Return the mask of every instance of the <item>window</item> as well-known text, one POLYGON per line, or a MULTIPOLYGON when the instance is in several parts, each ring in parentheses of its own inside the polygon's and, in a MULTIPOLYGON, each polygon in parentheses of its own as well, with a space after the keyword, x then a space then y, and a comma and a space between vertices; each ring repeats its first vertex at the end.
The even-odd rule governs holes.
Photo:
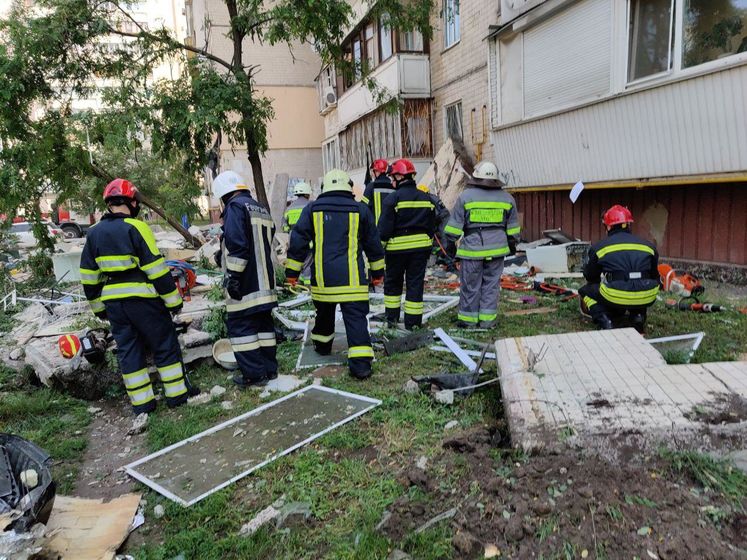
POLYGON ((423 38, 420 31, 409 31, 405 32, 400 32, 399 37, 399 52, 423 52, 423 38))
POLYGON ((463 141, 462 110, 462 106, 461 102, 458 102, 445 107, 445 120, 446 134, 449 139, 463 141))
POLYGON ((353 42, 352 50, 353 54, 354 73, 355 81, 359 80, 361 76, 362 55, 363 57, 362 48, 362 43, 360 38, 356 38, 353 42))
POLYGON ((391 57, 393 53, 392 38, 392 33, 390 25, 390 19, 388 14, 382 14, 379 21, 379 34, 380 56, 382 62, 391 57))
POLYGON ((460 38, 460 27, 459 4, 459 0, 444 0, 442 16, 444 20, 444 47, 447 48, 459 42, 460 38))
POLYGON ((323 167, 325 173, 335 168, 339 168, 339 162, 337 140, 335 139, 323 145, 323 167))
POLYGON ((682 47, 682 67, 686 68, 698 65, 732 55, 747 52, 747 0, 722 0, 718 2, 711 0, 684 0, 684 12, 682 47))
POLYGON ((365 51, 367 64, 367 68, 370 70, 376 67, 378 63, 378 49, 375 40, 375 29, 374 24, 368 24, 365 29, 364 33, 365 45, 365 51))
POLYGON ((628 81, 632 81, 671 70, 673 58, 673 42, 674 0, 633 0, 630 5, 628 81))

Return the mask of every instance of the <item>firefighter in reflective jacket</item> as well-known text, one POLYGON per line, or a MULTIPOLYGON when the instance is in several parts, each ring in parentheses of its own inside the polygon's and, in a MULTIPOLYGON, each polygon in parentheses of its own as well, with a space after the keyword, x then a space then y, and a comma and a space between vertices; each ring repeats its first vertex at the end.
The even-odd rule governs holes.
POLYGON ((216 256, 224 273, 224 285, 227 294, 226 307, 226 324, 229 338, 240 372, 233 377, 234 383, 241 388, 264 385, 270 380, 277 377, 276 340, 272 309, 277 306, 274 269, 271 261, 272 243, 275 228, 269 212, 252 197, 244 179, 233 171, 225 171, 215 178, 213 188, 215 196, 220 199, 224 207, 222 215, 223 222, 220 253, 216 256))
POLYGON ((351 375, 363 380, 372 374, 371 366, 374 355, 368 330, 367 315, 369 311, 368 281, 364 264, 363 252, 367 257, 374 284, 378 285, 383 281, 384 265, 384 254, 372 214, 365 204, 355 201, 349 176, 344 171, 333 169, 324 176, 322 195, 305 207, 298 222, 292 231, 286 267, 286 276, 289 283, 294 286, 313 241, 314 258, 312 268, 311 294, 316 310, 315 324, 311 336, 316 351, 324 356, 330 354, 335 335, 335 310, 339 303, 342 312, 348 343, 348 362, 351 375))
POLYGON ((389 177, 387 175, 388 167, 388 162, 383 159, 377 159, 371 164, 371 169, 374 179, 366 185, 363 196, 361 200, 368 205, 374 216, 376 225, 379 221, 381 216, 383 202, 390 194, 394 192, 394 188, 389 177))
MULTIPOLYGON (((300 182, 295 185, 294 190, 295 199, 289 206, 284 214, 283 227, 284 232, 289 233, 295 225, 300 217, 302 210, 310 201, 311 191, 311 187, 308 183, 300 182)), ((310 285, 311 263, 314 257, 311 251, 305 262, 300 278, 301 283, 305 285, 310 285)))
POLYGON ((497 167, 492 162, 484 161, 477 164, 465 190, 458 197, 444 232, 452 241, 462 238, 455 255, 460 261, 460 301, 457 325, 464 328, 490 328, 495 325, 500 294, 500 280, 505 256, 514 253, 520 230, 515 200, 511 195, 502 189, 504 185, 498 177, 497 167))
POLYGON ((159 254, 154 236, 147 224, 136 219, 140 209, 136 187, 126 179, 115 179, 105 189, 103 196, 109 210, 95 226, 89 230, 80 263, 80 274, 85 293, 94 314, 101 319, 108 319, 117 347, 117 356, 127 392, 135 414, 152 412, 157 406, 146 361, 146 350, 150 349, 162 383, 167 405, 173 408, 185 403, 188 397, 199 393, 199 389, 190 385, 183 363, 179 344, 170 313, 178 313, 182 306, 182 301, 164 258, 159 254))
POLYGON ((583 273, 588 283, 579 290, 581 310, 585 315, 590 315, 595 324, 601 329, 614 329, 612 318, 621 318, 628 312, 630 323, 640 332, 644 332, 647 308, 654 303, 659 291, 658 254, 653 244, 636 236, 631 233, 631 225, 634 221, 631 212, 623 206, 614 205, 603 215, 603 222, 608 232, 607 238, 592 245, 589 251, 583 273))
POLYGON ((404 309, 404 326, 409 330, 422 325, 424 281, 427 263, 432 250, 433 238, 436 231, 436 207, 430 195, 418 189, 414 179, 415 167, 409 160, 401 159, 392 164, 391 174, 396 187, 395 191, 383 201, 381 218, 378 225, 380 237, 386 250, 386 276, 384 290, 384 298, 387 323, 393 327, 398 323, 404 282, 406 286, 404 309))

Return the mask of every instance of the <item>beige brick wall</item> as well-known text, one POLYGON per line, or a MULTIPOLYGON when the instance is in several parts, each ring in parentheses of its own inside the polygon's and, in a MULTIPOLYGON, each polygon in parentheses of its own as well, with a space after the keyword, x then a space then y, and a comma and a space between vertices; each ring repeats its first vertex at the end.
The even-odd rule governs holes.
POLYGON ((489 145, 489 94, 488 90, 487 43, 484 39, 489 34, 489 26, 497 23, 498 2, 494 0, 472 0, 460 3, 460 42, 444 50, 444 20, 440 16, 441 5, 437 3, 437 9, 431 19, 435 34, 431 41, 431 90, 433 97, 433 116, 434 148, 436 152, 446 139, 445 122, 445 106, 462 101, 462 125, 465 144, 473 158, 487 157, 491 152, 489 145))

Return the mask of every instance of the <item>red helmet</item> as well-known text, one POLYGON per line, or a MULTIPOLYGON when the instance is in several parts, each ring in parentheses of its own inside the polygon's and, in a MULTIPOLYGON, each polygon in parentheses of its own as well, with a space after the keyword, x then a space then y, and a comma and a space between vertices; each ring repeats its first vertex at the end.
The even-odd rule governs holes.
POLYGON ((139 190, 129 181, 125 179, 117 178, 109 183, 106 187, 103 194, 104 201, 108 201, 109 199, 117 197, 135 199, 139 190))
POLYGON ((410 160, 406 159, 399 159, 392 164, 390 172, 390 175, 398 174, 401 175, 408 175, 415 174, 416 170, 413 164, 410 160))
POLYGON ((620 205, 614 205, 606 211, 603 217, 603 223, 608 227, 621 224, 634 222, 632 214, 628 208, 620 205))
POLYGON ((388 168, 388 164, 387 160, 383 159, 378 159, 373 161, 371 168, 374 171, 378 173, 386 173, 388 168))

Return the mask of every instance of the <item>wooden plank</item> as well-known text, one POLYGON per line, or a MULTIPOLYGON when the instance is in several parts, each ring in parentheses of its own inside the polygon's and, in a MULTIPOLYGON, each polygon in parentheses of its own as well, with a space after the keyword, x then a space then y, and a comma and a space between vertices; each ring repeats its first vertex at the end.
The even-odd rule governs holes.
POLYGON ((555 312, 558 310, 558 307, 539 307, 535 308, 525 309, 518 310, 508 311, 504 314, 507 316, 521 316, 537 314, 547 314, 555 312))

